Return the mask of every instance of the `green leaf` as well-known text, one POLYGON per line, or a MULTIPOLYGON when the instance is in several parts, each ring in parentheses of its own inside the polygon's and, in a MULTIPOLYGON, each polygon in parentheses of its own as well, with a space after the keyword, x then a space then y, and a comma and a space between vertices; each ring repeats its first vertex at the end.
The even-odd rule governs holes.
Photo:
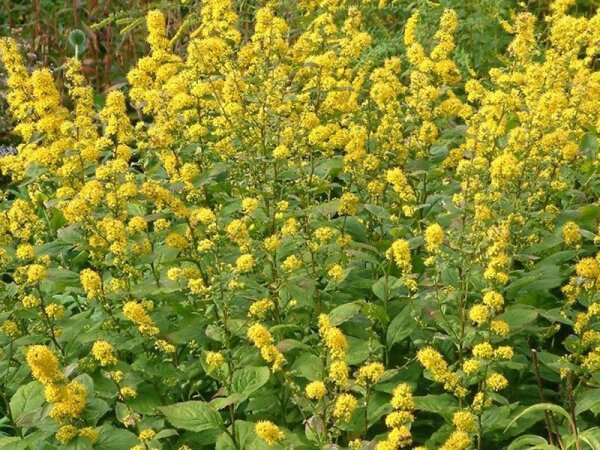
POLYGON ((415 404, 419 410, 435 413, 445 417, 451 415, 459 406, 457 401, 451 394, 442 394, 438 395, 429 395, 418 397, 414 397, 415 404))
POLYGON ((13 450, 18 449, 25 448, 24 445, 26 445, 21 438, 17 437, 0 437, 0 449, 13 450))
POLYGON ((132 447, 138 443, 138 437, 130 431, 124 429, 116 428, 112 426, 105 426, 101 428, 100 427, 98 440, 94 443, 94 450, 120 450, 132 447))
POLYGON ((504 320, 509 324, 511 331, 521 329, 537 319, 538 314, 536 310, 525 305, 511 305, 506 308, 504 313, 498 316, 498 319, 504 320))
POLYGON ((189 401, 161 407, 159 409, 167 419, 174 427, 186 430, 198 432, 213 430, 218 430, 223 431, 224 427, 223 421, 219 413, 210 407, 206 402, 198 401, 189 401))
POLYGON ((92 424, 96 424, 100 418, 110 410, 109 404, 103 400, 96 398, 92 397, 87 399, 86 408, 84 413, 84 417, 86 421, 92 424))
POLYGON ((526 435, 518 438, 513 441, 506 450, 520 450, 525 448, 529 449, 531 446, 542 445, 547 445, 547 441, 543 438, 539 436, 533 435, 526 435))
POLYGON ((323 362, 319 357, 311 353, 306 352, 300 355, 293 363, 292 368, 297 375, 312 381, 322 379, 324 373, 323 362))
POLYGON ((34 411, 42 406, 45 400, 43 395, 44 387, 37 381, 33 381, 18 388, 10 401, 10 407, 13 417, 17 422, 24 416, 34 411))
POLYGON ((505 431, 509 428, 520 418, 526 415, 542 411, 550 411, 562 416, 565 417, 573 429, 572 421, 568 412, 563 408, 557 405, 549 403, 540 403, 531 406, 527 408, 517 415, 507 426, 505 431))
POLYGON ((388 349, 396 343, 400 342, 411 334, 417 328, 417 322, 412 315, 413 311, 411 307, 407 306, 397 315, 391 321, 387 330, 387 341, 388 349))
POLYGON ((266 367, 245 367, 240 370, 238 370, 232 375, 231 390, 231 394, 240 394, 241 402, 247 399, 255 392, 268 382, 270 375, 270 370, 266 367))
POLYGON ((381 300, 386 301, 394 297, 392 290, 394 285, 398 280, 398 278, 391 276, 386 277, 381 277, 378 281, 373 284, 372 289, 373 293, 381 300))
POLYGON ((93 446, 92 442, 84 437, 78 436, 61 447, 61 449, 66 450, 92 450, 93 446))
POLYGON ((593 431, 597 431, 598 429, 596 426, 595 428, 587 430, 579 434, 579 439, 589 445, 592 450, 596 450, 600 449, 600 439, 599 439, 593 434, 593 431))
POLYGON ((591 389, 587 390, 584 390, 580 395, 576 396, 575 402, 576 406, 575 411, 575 415, 578 416, 582 413, 591 409, 591 408, 600 404, 600 389, 591 389))
POLYGON ((361 307, 358 303, 348 303, 339 306, 335 308, 329 313, 329 318, 332 326, 337 326, 351 319, 360 311, 361 307))

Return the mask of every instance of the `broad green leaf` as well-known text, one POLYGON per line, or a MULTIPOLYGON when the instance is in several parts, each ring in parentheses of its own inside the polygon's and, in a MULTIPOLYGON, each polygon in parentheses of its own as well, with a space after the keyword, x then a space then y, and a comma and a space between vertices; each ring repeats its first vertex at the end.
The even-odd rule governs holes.
POLYGON ((430 412, 449 417, 459 406, 457 401, 451 394, 441 394, 437 395, 415 396, 414 398, 415 404, 419 410, 430 412))
POLYGON ((572 428, 572 421, 569 413, 563 408, 557 405, 549 403, 540 403, 531 406, 527 408, 517 415, 506 427, 505 431, 513 425, 517 420, 526 415, 534 413, 546 411, 550 411, 566 418, 572 428))
POLYGON ((212 430, 223 430, 223 421, 219 413, 212 408, 207 403, 200 401, 189 401, 161 407, 159 409, 167 419, 174 427, 186 430, 198 432, 212 430))
POLYGON ((20 387, 17 390, 10 401, 10 407, 13 418, 17 421, 27 414, 32 412, 42 406, 45 401, 44 394, 44 387, 37 381, 33 381, 20 387))
POLYGON ((94 444, 94 450, 120 450, 129 448, 137 444, 139 440, 135 434, 128 430, 123 429, 110 426, 103 426, 99 431, 99 435, 98 439, 94 444))
POLYGON ((600 389, 589 389, 581 392, 581 394, 576 396, 575 401, 576 406, 575 411, 575 415, 578 416, 582 413, 600 404, 600 389))
POLYGON ((546 445, 548 444, 546 440, 540 436, 532 435, 526 435, 520 437, 516 439, 508 446, 507 450, 516 450, 529 449, 533 446, 540 445, 546 445))
POLYGON ((337 326, 351 319, 360 311, 361 307, 358 303, 348 303, 339 306, 335 308, 329 313, 329 317, 330 321, 333 326, 337 326))
POLYGON ((417 327, 417 322, 413 316, 413 309, 409 306, 407 306, 397 315, 393 318, 388 327, 387 332, 387 341, 388 349, 392 347, 396 343, 400 342, 410 335, 417 327))
POLYGON ((245 367, 233 373, 231 384, 231 394, 235 394, 239 395, 241 399, 240 402, 248 398, 256 391, 268 382, 270 375, 270 370, 266 367, 245 367))

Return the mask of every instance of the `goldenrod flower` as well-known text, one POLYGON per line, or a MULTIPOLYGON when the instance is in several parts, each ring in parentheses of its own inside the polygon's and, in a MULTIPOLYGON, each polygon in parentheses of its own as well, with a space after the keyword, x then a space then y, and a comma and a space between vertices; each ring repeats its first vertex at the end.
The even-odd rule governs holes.
POLYGON ((339 421, 349 421, 353 413, 357 406, 357 402, 356 398, 352 395, 347 393, 342 393, 337 397, 335 401, 335 405, 332 413, 334 418, 339 421))
POLYGON ((306 386, 305 391, 306 394, 309 399, 317 400, 322 398, 327 393, 325 384, 321 381, 313 381, 306 386))
POLYGON ((31 370, 33 376, 44 385, 49 385, 53 383, 63 381, 64 377, 59 368, 58 359, 52 350, 43 345, 36 345, 29 347, 27 353, 27 362, 31 370))
POLYGON ((461 410, 463 411, 458 411, 453 414, 452 421, 457 430, 463 431, 468 433, 472 432, 475 426, 475 420, 476 418, 474 414, 466 410, 461 410))
POLYGON ((357 381, 361 384, 373 384, 378 382, 381 378, 385 372, 385 368, 383 364, 379 362, 372 362, 361 367, 358 372, 357 381))
POLYGON ((276 444, 285 439, 285 435, 273 422, 267 421, 258 421, 255 426, 255 430, 256 434, 270 446, 276 445, 276 444))
POLYGON ((102 292, 102 279, 98 273, 90 269, 83 269, 80 274, 80 280, 83 288, 88 298, 95 298, 101 296, 102 292))
POLYGON ((497 373, 493 373, 486 378, 485 384, 487 388, 493 391, 498 391, 503 389, 508 386, 508 380, 502 375, 497 373))
POLYGON ((100 364, 103 367, 110 365, 116 364, 117 360, 113 346, 108 342, 103 340, 95 341, 92 347, 92 354, 94 357, 100 364))
POLYGON ((428 252, 433 252, 437 250, 444 240, 444 232, 439 224, 431 224, 425 231, 425 235, 424 237, 425 241, 425 245, 428 252))
POLYGON ((44 266, 37 264, 33 264, 28 267, 27 278, 28 282, 32 283, 41 281, 45 278, 46 274, 46 269, 44 266))

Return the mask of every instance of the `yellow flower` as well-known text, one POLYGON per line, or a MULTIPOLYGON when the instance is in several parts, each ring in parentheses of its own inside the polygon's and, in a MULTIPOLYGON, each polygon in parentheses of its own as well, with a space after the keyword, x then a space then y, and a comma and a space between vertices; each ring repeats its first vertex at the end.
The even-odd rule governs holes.
POLYGON ((435 252, 444 241, 444 232, 439 224, 431 224, 425 231, 425 235, 424 239, 426 248, 428 252, 435 252))
POLYGON ((211 369, 219 368, 224 362, 224 358, 222 354, 218 352, 207 351, 206 356, 206 362, 211 369))
POLYGON ((494 353, 494 357, 498 359, 501 359, 508 360, 512 359, 514 352, 511 346, 502 346, 495 349, 494 353))
POLYGON ((280 370, 286 362, 285 358, 281 352, 274 345, 270 344, 265 346, 260 347, 261 357, 267 362, 271 364, 271 368, 272 372, 276 372, 280 370))
POLYGON ((16 254, 19 259, 24 260, 32 259, 35 257, 35 253, 34 248, 32 245, 28 244, 22 244, 17 247, 16 254))
POLYGON ((302 264, 302 260, 300 259, 295 255, 290 255, 282 262, 281 266, 284 271, 289 272, 293 272, 301 268, 302 264))
POLYGON ((469 436, 466 432, 459 430, 453 432, 440 448, 440 450, 465 450, 471 446, 471 440, 469 436))
POLYGON ((575 222, 570 221, 565 223, 562 228, 562 232, 565 244, 572 246, 576 246, 580 242, 582 237, 580 232, 579 227, 575 222))
POLYGON ((147 228, 147 221, 142 217, 140 216, 136 216, 130 219, 127 227, 129 232, 134 233, 138 233, 146 230, 147 228))
POLYGON ((325 384, 321 381, 313 381, 306 386, 305 391, 306 394, 309 399, 318 400, 325 396, 326 392, 327 392, 325 384))
POLYGON ((153 429, 149 428, 141 431, 140 430, 139 437, 140 441, 144 442, 148 442, 152 440, 156 434, 156 433, 153 429))
POLYGON ((18 326, 17 323, 11 320, 5 320, 0 327, 0 330, 6 334, 8 336, 14 338, 20 335, 20 331, 18 326))
POLYGON ((484 304, 497 311, 499 311, 504 305, 504 300, 503 295, 496 291, 489 291, 484 294, 483 301, 484 304))
POLYGON ((255 426, 255 430, 256 434, 270 446, 275 445, 285 439, 285 435, 273 422, 269 421, 258 421, 255 426))
POLYGON ((134 398, 137 396, 137 391, 130 387, 126 386, 121 388, 119 394, 120 392, 121 397, 125 399, 134 398))
POLYGON ((37 297, 33 295, 27 295, 23 297, 21 301, 25 309, 31 309, 37 307, 41 304, 41 300, 37 297))
POLYGON ((45 278, 46 274, 46 269, 44 266, 37 264, 33 264, 28 267, 27 278, 28 282, 32 283, 41 281, 45 278))
POLYGON ((254 259, 252 255, 250 254, 244 254, 237 258, 236 263, 236 270, 241 273, 246 273, 252 271, 252 270, 254 266, 254 259))
POLYGON ((346 393, 342 393, 336 398, 335 405, 333 411, 333 416, 336 420, 341 421, 349 421, 353 413, 357 406, 357 401, 355 397, 350 394, 346 393))
POLYGON ((260 324, 257 323, 251 326, 250 326, 247 332, 247 336, 253 343, 256 347, 261 348, 265 346, 269 345, 273 343, 273 338, 271 334, 267 328, 260 324))
POLYGON ((328 270, 328 275, 336 281, 338 281, 338 282, 342 280, 344 276, 344 268, 339 264, 335 264, 328 270))
POLYGON ((337 360, 332 362, 330 366, 328 375, 331 380, 338 386, 344 388, 348 386, 349 380, 349 369, 345 361, 341 360, 337 360))
POLYGON ((593 258, 584 258, 576 264, 576 272, 578 276, 592 280, 595 280, 600 274, 600 266, 597 260, 593 258))
POLYGON ((275 306, 274 302, 268 298, 264 298, 266 299, 257 300, 250 306, 248 315, 249 317, 261 320, 265 318, 268 312, 274 308, 275 306))
POLYGON ((400 383, 393 391, 393 395, 390 404, 394 409, 399 410, 407 410, 405 411, 413 410, 415 406, 413 399, 412 392, 408 384, 404 383, 400 383))
POLYGON ((73 380, 66 387, 66 389, 60 391, 61 394, 57 402, 54 402, 51 410, 49 414, 51 418, 58 422, 63 422, 72 419, 79 418, 85 409, 87 394, 87 388, 82 384, 77 381, 73 380))
POLYGON ((498 391, 503 389, 508 386, 508 380, 502 375, 497 373, 493 373, 487 377, 485 384, 487 388, 493 391, 498 391))
POLYGON ((389 170, 386 174, 386 181, 391 184, 394 191, 398 194, 400 199, 405 202, 410 203, 414 202, 416 199, 414 192, 410 186, 402 169, 398 168, 389 170))
POLYGON ((289 158, 291 155, 291 153, 288 147, 284 145, 278 145, 273 151, 273 156, 275 159, 282 160, 289 158))
POLYGON ((59 369, 58 359, 54 353, 47 346, 41 345, 34 345, 28 348, 26 358, 33 375, 38 381, 44 385, 47 385, 64 380, 64 376, 59 369))
POLYGON ((444 359, 441 354, 431 347, 427 347, 417 351, 417 359, 425 368, 431 372, 436 381, 441 382, 449 383, 452 385, 456 385, 456 380, 454 380, 454 374, 449 370, 447 362, 444 359))
POLYGON ((360 384, 373 384, 378 382, 381 378, 385 372, 385 368, 383 364, 379 362, 373 362, 359 368, 357 380, 360 384))
POLYGON ((188 282, 188 286, 190 290, 191 293, 198 295, 202 295, 206 293, 207 289, 202 278, 195 278, 193 279, 189 279, 188 282))
POLYGON ((475 415, 468 411, 462 410, 463 411, 458 411, 453 414, 452 421, 457 430, 462 431, 469 433, 472 432, 475 426, 475 415))
POLYGON ((159 333, 159 329, 155 326, 153 321, 147 313, 146 308, 141 304, 134 301, 127 301, 123 307, 123 313, 126 318, 138 325, 140 333, 154 336, 159 333))
POLYGON ((92 353, 94 357, 100 364, 103 367, 110 365, 116 364, 117 360, 114 350, 113 346, 108 342, 103 340, 95 341, 92 347, 92 353))
POLYGON ((339 201, 338 211, 340 215, 345 215, 349 216, 357 214, 359 204, 359 200, 358 196, 352 193, 344 193, 341 197, 339 201))
POLYGON ((70 425, 65 425, 60 427, 58 431, 56 432, 55 437, 61 444, 65 445, 73 439, 78 435, 79 431, 76 426, 70 425))
POLYGON ((385 423, 388 428, 394 428, 410 423, 414 422, 414 416, 411 412, 407 411, 394 411, 386 416, 385 423))
POLYGON ((472 375, 476 373, 480 369, 481 365, 480 361, 476 359, 468 359, 463 362, 462 370, 468 375, 472 375))
POLYGON ((330 327, 325 334, 325 345, 329 350, 333 358, 339 359, 343 359, 348 346, 346 338, 342 332, 338 328, 334 327, 330 327))
POLYGON ((410 247, 407 241, 403 239, 399 239, 394 241, 390 248, 386 251, 386 257, 393 262, 406 273, 411 272, 412 268, 411 256, 410 251, 410 247))
POLYGON ((55 320, 59 320, 63 317, 64 313, 64 307, 60 304, 54 303, 52 303, 45 306, 44 310, 46 315, 50 318, 55 320))
POLYGON ((98 432, 95 428, 91 427, 85 427, 79 430, 79 435, 94 443, 96 442, 99 436, 98 432))
POLYGON ((485 305, 478 304, 473 306, 469 311, 469 316, 470 320, 480 325, 484 323, 489 319, 490 313, 489 306, 485 305))
POLYGON ((265 237, 264 244, 265 248, 268 252, 273 253, 278 249, 281 243, 280 238, 276 235, 272 235, 266 238, 265 237))
POLYGON ((102 292, 102 280, 100 276, 94 271, 90 269, 83 269, 80 274, 80 280, 83 288, 88 298, 93 298, 101 296, 102 292))
POLYGON ((253 211, 257 209, 260 204, 259 200, 254 198, 244 198, 241 205, 242 207, 243 212, 248 215, 252 213, 253 211))
POLYGON ((507 322, 500 320, 493 320, 490 324, 490 328, 493 333, 499 336, 505 337, 506 335, 507 337, 510 332, 510 328, 507 322))
POLYGON ((485 359, 489 359, 493 357, 494 353, 493 348, 489 342, 485 342, 474 345, 472 352, 474 356, 478 358, 485 359))

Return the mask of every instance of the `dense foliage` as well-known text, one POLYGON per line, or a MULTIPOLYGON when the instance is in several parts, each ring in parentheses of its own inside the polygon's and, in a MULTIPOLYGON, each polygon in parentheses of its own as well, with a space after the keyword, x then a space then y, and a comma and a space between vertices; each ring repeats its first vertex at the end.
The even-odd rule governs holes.
POLYGON ((16 40, 0 38, 0 56, 7 78, 7 99, 19 150, 0 159, 6 187, 0 207, 0 380, 0 449, 323 449, 600 449, 600 278, 597 131, 600 127, 600 14, 578 14, 572 0, 554 0, 540 24, 535 13, 524 11, 498 23, 511 38, 503 56, 489 54, 480 61, 456 58, 459 15, 449 8, 436 16, 436 30, 429 33, 423 13, 415 12, 402 24, 402 45, 385 46, 385 1, 351 6, 341 1, 302 0, 290 18, 288 6, 271 1, 244 18, 228 0, 206 0, 188 29, 171 35, 162 10, 151 10, 146 17, 148 51, 99 105, 77 57, 66 60, 54 75, 47 67, 30 71, 16 40), (66 98, 58 91, 57 76, 66 89, 66 98))

